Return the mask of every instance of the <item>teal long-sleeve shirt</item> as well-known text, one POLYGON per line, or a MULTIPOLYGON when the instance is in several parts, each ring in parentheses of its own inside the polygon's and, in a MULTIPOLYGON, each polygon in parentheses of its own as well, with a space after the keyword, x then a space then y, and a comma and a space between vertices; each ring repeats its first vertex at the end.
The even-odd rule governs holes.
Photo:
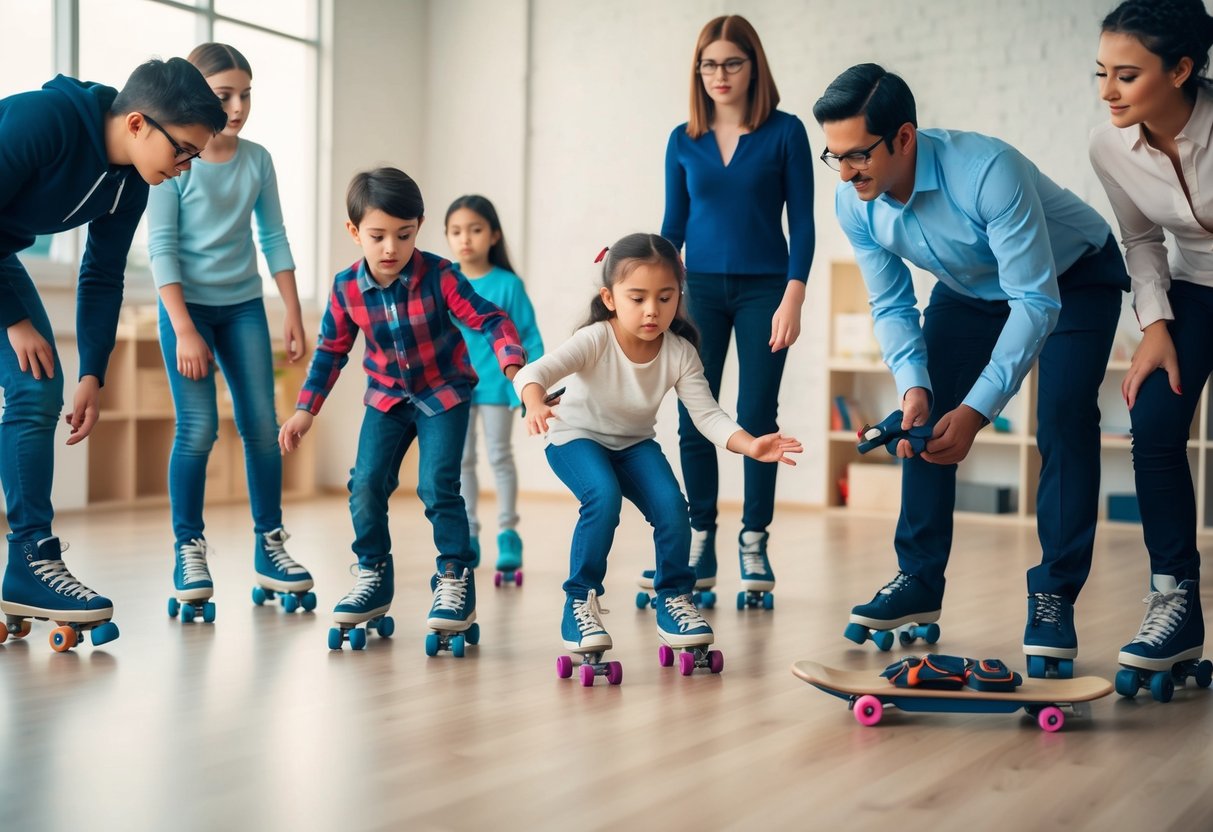
POLYGON ((183 174, 151 189, 148 202, 149 252, 156 288, 181 283, 186 302, 209 306, 226 306, 262 297, 262 280, 258 270, 250 218, 256 218, 258 240, 271 275, 295 268, 285 230, 273 163, 268 151, 261 146, 241 138, 234 156, 223 163, 210 163, 197 158, 183 174))
MULTIPOLYGON (((523 282, 515 273, 494 266, 489 272, 478 278, 468 279, 477 294, 504 310, 517 329, 529 363, 543 356, 543 344, 532 303, 526 293, 523 282)), ((455 320, 467 344, 469 358, 479 380, 473 391, 472 400, 473 405, 499 405, 517 408, 521 403, 512 385, 500 371, 497 358, 491 345, 480 332, 471 329, 455 320)))

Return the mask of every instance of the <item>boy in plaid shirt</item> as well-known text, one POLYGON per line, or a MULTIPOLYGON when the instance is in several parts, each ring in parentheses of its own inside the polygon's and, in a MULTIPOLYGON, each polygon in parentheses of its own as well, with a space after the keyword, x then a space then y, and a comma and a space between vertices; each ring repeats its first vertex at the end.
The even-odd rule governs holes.
POLYGON ((388 499, 397 487, 400 464, 415 438, 420 447, 418 495, 432 524, 437 557, 428 627, 448 633, 469 631, 475 619, 475 589, 467 517, 459 490, 461 457, 475 375, 467 356, 467 347, 450 316, 489 339, 504 374, 510 380, 526 361, 516 328, 501 309, 480 297, 450 261, 416 249, 415 240, 424 218, 423 198, 414 180, 395 168, 381 168, 354 176, 347 193, 348 229, 363 251, 364 259, 337 275, 308 374, 297 401, 297 409, 281 428, 279 442, 285 453, 298 447, 347 361, 359 330, 365 337, 366 407, 349 488, 358 579, 350 592, 336 605, 329 646, 338 650, 347 636, 355 649, 365 645, 365 632, 355 628, 362 621, 388 636, 394 624, 385 615, 393 599, 394 579, 388 521, 388 499))

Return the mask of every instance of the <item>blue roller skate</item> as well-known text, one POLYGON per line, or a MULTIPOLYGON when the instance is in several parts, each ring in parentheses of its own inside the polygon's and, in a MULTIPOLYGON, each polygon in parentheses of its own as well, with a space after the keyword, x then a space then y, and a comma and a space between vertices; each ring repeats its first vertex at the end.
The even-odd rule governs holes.
POLYGON ((498 556, 495 568, 494 585, 499 588, 503 583, 512 583, 516 586, 522 586, 523 576, 521 569, 523 548, 521 538, 515 529, 504 529, 497 535, 498 556))
MULTIPOLYGON (((620 684, 623 677, 622 664, 616 661, 603 661, 604 653, 612 648, 613 642, 602 622, 602 616, 610 611, 600 608, 597 593, 591 589, 584 600, 566 596, 561 626, 562 640, 566 650, 581 655, 581 662, 577 672, 582 686, 592 686, 597 676, 605 676, 611 686, 620 684)), ((573 674, 574 661, 569 655, 560 655, 557 660, 557 673, 559 678, 570 678, 573 674)))
POLYGON ((334 609, 333 618, 335 626, 329 630, 328 645, 331 650, 340 650, 347 639, 354 651, 366 648, 368 631, 376 630, 381 638, 389 638, 394 631, 394 620, 386 614, 390 608, 394 595, 394 570, 392 556, 388 556, 377 563, 369 565, 356 564, 350 568, 357 579, 353 588, 338 603, 334 609), (357 627, 366 621, 365 629, 357 627))
POLYGON ((941 599, 915 576, 899 571, 898 575, 877 592, 869 603, 853 607, 843 636, 859 645, 870 639, 882 651, 890 651, 896 637, 905 647, 920 638, 929 644, 935 644, 941 634, 937 622, 941 613, 941 599))
POLYGON ((258 536, 255 545, 255 568, 258 584, 252 591, 253 602, 258 606, 279 596, 284 611, 291 613, 301 608, 306 611, 314 610, 317 603, 316 594, 310 590, 314 584, 312 576, 306 569, 291 558, 284 548, 289 535, 280 527, 258 536))
POLYGON ((1134 698, 1139 688, 1148 687, 1154 699, 1160 702, 1170 702, 1176 686, 1182 687, 1191 676, 1199 687, 1207 688, 1213 680, 1213 662, 1202 660, 1204 629, 1198 582, 1194 580, 1177 581, 1173 576, 1154 574, 1151 579, 1152 591, 1146 599, 1147 611, 1137 636, 1119 652, 1118 660, 1123 669, 1118 672, 1115 682, 1117 693, 1134 698))
POLYGON ((209 552, 206 539, 199 537, 175 544, 175 560, 173 576, 174 594, 168 601, 167 610, 170 617, 176 618, 179 614, 182 621, 187 623, 199 619, 209 624, 215 620, 216 610, 214 602, 210 600, 214 593, 213 583, 209 570, 207 560, 209 552))
POLYGON ((680 675, 690 676, 696 668, 704 668, 715 674, 720 673, 724 665, 723 654, 718 650, 709 649, 714 642, 714 632, 695 606, 689 593, 678 595, 659 594, 656 610, 656 620, 659 638, 662 643, 659 648, 659 662, 664 668, 674 665, 676 650, 680 675))
POLYGON ((449 561, 441 574, 436 573, 431 579, 433 599, 427 623, 431 631, 426 638, 425 649, 427 656, 434 656, 443 650, 449 650, 457 658, 464 657, 466 645, 475 645, 479 642, 480 630, 479 625, 475 623, 476 611, 475 579, 473 570, 449 561))
POLYGON ((740 584, 742 588, 737 597, 737 608, 741 610, 751 608, 773 609, 774 603, 772 591, 775 585, 775 577, 766 552, 768 536, 767 532, 743 531, 739 538, 739 556, 741 577, 740 584))
POLYGON ((1073 604, 1062 596, 1044 593, 1033 593, 1028 596, 1028 615, 1022 650, 1027 657, 1028 676, 1035 678, 1044 678, 1054 676, 1058 678, 1073 678, 1073 661, 1078 651, 1077 638, 1073 620, 1073 604))

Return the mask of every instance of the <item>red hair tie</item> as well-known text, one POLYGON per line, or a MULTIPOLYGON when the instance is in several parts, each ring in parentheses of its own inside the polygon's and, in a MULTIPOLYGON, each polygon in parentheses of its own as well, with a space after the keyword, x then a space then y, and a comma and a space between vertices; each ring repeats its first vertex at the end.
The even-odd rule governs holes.
POLYGON ((609 247, 604 247, 598 254, 594 261, 595 264, 599 263, 603 260, 606 255, 608 251, 609 247))

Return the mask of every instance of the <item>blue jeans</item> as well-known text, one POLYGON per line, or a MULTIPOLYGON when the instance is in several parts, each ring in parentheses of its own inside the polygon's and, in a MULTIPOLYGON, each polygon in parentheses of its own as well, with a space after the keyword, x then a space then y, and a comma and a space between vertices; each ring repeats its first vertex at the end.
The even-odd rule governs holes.
MULTIPOLYGON (((736 415, 738 425, 757 437, 777 430, 778 397, 787 351, 770 352, 771 320, 785 293, 787 281, 784 276, 687 273, 687 308, 701 336, 699 353, 712 395, 719 400, 721 379, 731 336, 735 331, 739 368, 739 384, 736 415)), ((716 446, 698 432, 687 410, 679 403, 681 463, 693 528, 710 531, 716 527, 719 478, 716 446)), ((773 517, 778 464, 743 459, 744 485, 743 530, 765 531, 773 517)))
POLYGON ((414 439, 418 440, 420 451, 417 494, 425 507, 425 515, 433 526, 433 541, 438 553, 435 562, 439 573, 450 562, 470 568, 472 564, 466 508, 460 493, 460 466, 470 407, 466 402, 432 416, 427 416, 406 400, 385 413, 372 407, 365 408, 355 464, 348 485, 355 540, 352 548, 361 566, 371 568, 392 554, 388 521, 388 500, 399 484, 399 470, 405 455, 414 439))
MULTIPOLYGON (((1062 307, 1057 325, 1047 339, 1038 359, 1037 443, 1042 463, 1037 494, 1037 525, 1043 562, 1027 571, 1028 592, 1057 594, 1075 601, 1089 573, 1098 511, 1100 472, 1100 416, 1098 398, 1120 312, 1124 264, 1114 240, 1106 248, 1079 261, 1059 278, 1062 307)), ((1009 304, 967 298, 938 283, 934 289, 922 323, 933 395, 931 423, 961 404, 985 366, 1009 314, 1009 304)), ((894 542, 901 570, 916 576, 941 598, 944 590, 944 575, 952 544, 957 466, 932 464, 916 457, 903 461, 902 506, 894 542)))
MULTIPOLYGON (((232 395, 236 427, 243 441, 250 503, 256 534, 263 534, 281 526, 282 459, 277 440, 278 427, 274 405, 273 357, 263 300, 256 299, 229 306, 186 305, 193 323, 213 353, 232 395)), ((160 343, 177 418, 175 434, 169 462, 168 481, 173 530, 177 544, 204 535, 203 511, 207 463, 219 430, 215 375, 212 371, 200 380, 190 380, 177 371, 177 338, 163 304, 159 310, 160 343)))
POLYGON ((1196 503, 1187 451, 1190 427, 1203 390, 1213 368, 1213 288, 1176 279, 1168 293, 1175 319, 1167 325, 1177 353, 1182 394, 1178 396, 1171 390, 1166 372, 1160 368, 1144 380, 1130 414, 1132 428, 1134 473, 1146 548, 1149 553, 1152 573, 1174 576, 1179 581, 1199 578, 1200 560, 1196 538, 1196 503))
POLYGON ((0 332, 0 387, 4 392, 4 408, 0 423, 0 475, 6 502, 7 521, 10 528, 8 539, 11 543, 34 541, 50 536, 53 513, 51 498, 54 452, 54 435, 63 403, 64 378, 49 319, 30 277, 18 264, 10 284, 30 314, 30 320, 39 334, 49 342, 54 353, 54 377, 36 380, 31 372, 22 372, 6 333, 0 332))
POLYGON ((690 566, 690 528, 687 504, 668 461, 655 440, 646 440, 619 451, 610 450, 590 439, 577 439, 562 445, 549 444, 545 452, 551 468, 581 503, 579 520, 573 534, 570 555, 570 576, 562 587, 569 596, 584 600, 590 590, 603 595, 607 561, 625 497, 637 506, 653 529, 656 552, 655 589, 660 594, 684 594, 692 591, 695 575, 690 566))

